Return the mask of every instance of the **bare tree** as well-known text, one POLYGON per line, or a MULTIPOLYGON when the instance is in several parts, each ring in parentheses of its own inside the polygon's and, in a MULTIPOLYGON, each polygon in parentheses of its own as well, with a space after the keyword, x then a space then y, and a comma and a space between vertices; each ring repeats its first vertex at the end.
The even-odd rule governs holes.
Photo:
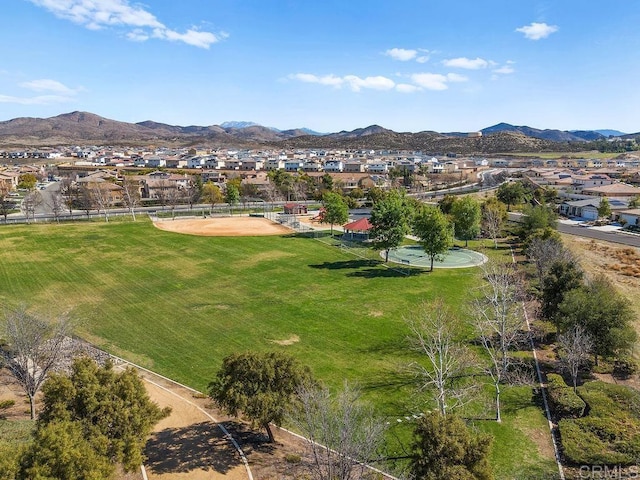
POLYGON ((62 214, 65 207, 65 200, 60 191, 59 190, 52 192, 46 204, 51 210, 54 216, 55 220, 59 223, 60 215, 62 214))
POLYGON ((593 349, 593 341, 585 328, 579 324, 575 324, 572 328, 565 333, 558 336, 559 358, 560 364, 562 369, 571 375, 574 391, 577 391, 577 385, 580 369, 587 365, 593 349))
POLYGON ((72 214, 72 211, 74 203, 74 196, 77 192, 77 187, 74 186, 73 179, 69 176, 65 176, 61 178, 59 184, 60 190, 59 190, 64 199, 65 204, 69 210, 69 214, 72 214))
POLYGON ((135 209, 140 203, 141 199, 139 182, 134 179, 130 177, 125 176, 122 183, 122 187, 123 203, 128 209, 134 221, 136 222, 135 209))
POLYGON ((89 185, 90 195, 92 199, 92 202, 98 210, 98 215, 102 211, 105 218, 105 222, 109 222, 108 209, 113 205, 113 200, 110 183, 102 181, 103 182, 93 182, 89 185))
POLYGON ((2 352, 11 373, 22 387, 29 398, 30 404, 31 418, 35 420, 35 397, 48 375, 61 362, 63 351, 63 342, 70 328, 70 323, 65 315, 51 321, 46 321, 27 313, 25 307, 20 307, 19 309, 5 312, 4 319, 6 338, 8 342, 8 349, 2 352))
POLYGON ((168 188, 165 193, 166 204, 171 208, 172 218, 175 218, 175 209, 177 205, 181 203, 181 201, 186 200, 186 192, 181 189, 177 185, 173 188, 168 188))
POLYGON ((42 195, 37 191, 31 191, 25 195, 22 204, 22 208, 25 214, 28 224, 30 216, 35 222, 35 214, 37 207, 41 205, 43 201, 42 195))
POLYGON ((301 431, 307 441, 307 445, 312 461, 309 467, 311 476, 314 480, 354 480, 363 478, 369 464, 377 459, 384 437, 385 425, 374 416, 372 408, 362 405, 359 401, 360 391, 356 388, 352 388, 345 382, 344 389, 333 398, 327 388, 302 387, 298 392, 299 406, 291 415, 292 421, 301 431))
POLYGON ((90 218, 90 213, 95 207, 95 200, 92 193, 91 189, 85 183, 82 186, 76 189, 76 198, 75 200, 80 208, 85 211, 87 218, 90 218))
POLYGON ((281 193, 277 186, 270 180, 265 186, 264 190, 264 194, 265 200, 271 204, 271 207, 273 207, 273 204, 281 199, 281 193))
POLYGON ((522 290, 520 277, 512 266, 505 264, 485 264, 483 271, 485 283, 481 288, 479 296, 471 301, 471 312, 476 333, 490 360, 489 364, 485 371, 490 378, 495 391, 496 420, 501 423, 501 405, 500 401, 501 385, 508 380, 511 373, 521 371, 515 367, 521 363, 513 358, 510 351, 523 340, 525 333, 522 306, 522 290))
POLYGON ((535 266, 539 284, 541 284, 550 267, 557 261, 563 261, 570 262, 574 260, 570 251, 565 247, 560 239, 553 237, 547 238, 533 237, 526 248, 526 255, 533 261, 535 266))
POLYGON ((14 208, 15 204, 9 196, 9 194, 12 190, 11 186, 8 182, 0 181, 0 215, 2 215, 6 224, 7 220, 7 217, 11 209, 14 208))
POLYGON ((416 362, 410 363, 409 368, 415 377, 420 391, 429 390, 433 392, 433 398, 440 413, 445 416, 448 409, 464 405, 469 399, 471 394, 475 389, 475 384, 468 382, 469 372, 475 364, 469 350, 462 342, 458 341, 457 336, 461 330, 459 323, 450 311, 441 298, 434 302, 422 304, 416 316, 407 322, 412 334, 409 339, 413 349, 426 357, 426 365, 416 362))
POLYGON ((154 189, 155 197, 164 210, 168 203, 168 198, 170 190, 176 188, 175 184, 166 179, 159 179, 156 184, 156 188, 154 189))
POLYGON ((482 214, 481 225, 482 227, 493 241, 495 249, 499 246, 497 241, 500 236, 502 230, 507 217, 506 207, 500 202, 496 201, 491 202, 487 201, 482 206, 482 214))
POLYGON ((302 201, 307 199, 308 184, 304 180, 299 177, 296 177, 292 185, 293 198, 297 201, 302 201))
POLYGON ((200 176, 198 175, 195 180, 192 176, 187 185, 186 190, 187 200, 189 204, 190 209, 193 209, 194 204, 199 202, 201 198, 202 194, 202 189, 203 185, 200 176))

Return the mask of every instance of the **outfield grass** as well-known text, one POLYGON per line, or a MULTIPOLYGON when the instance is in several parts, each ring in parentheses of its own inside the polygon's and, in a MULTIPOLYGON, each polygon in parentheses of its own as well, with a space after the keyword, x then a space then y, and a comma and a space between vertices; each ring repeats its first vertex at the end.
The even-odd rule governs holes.
MULTIPOLYGON (((477 269, 455 269, 404 275, 381 266, 378 261, 358 257, 312 239, 293 236, 261 237, 199 237, 156 230, 147 219, 131 222, 7 226, 0 229, 0 283, 0 302, 11 307, 22 303, 42 314, 57 315, 67 311, 78 324, 77 331, 82 337, 110 351, 203 391, 228 353, 246 350, 286 350, 310 366, 317 377, 336 388, 346 379, 361 385, 366 396, 390 422, 425 409, 424 397, 416 397, 399 369, 416 358, 406 347, 407 328, 403 319, 422 301, 443 297, 453 309, 462 314, 465 299, 477 281, 477 269)), ((494 453, 499 478, 512 478, 515 469, 546 463, 527 436, 530 430, 545 433, 546 426, 540 412, 529 397, 526 414, 519 410, 506 414, 504 424, 495 428, 497 435, 494 453), (508 453, 514 448, 524 449, 526 459, 508 453), (518 439, 518 446, 511 444, 512 437, 518 439)), ((489 255, 500 255, 500 251, 486 250, 489 255)))

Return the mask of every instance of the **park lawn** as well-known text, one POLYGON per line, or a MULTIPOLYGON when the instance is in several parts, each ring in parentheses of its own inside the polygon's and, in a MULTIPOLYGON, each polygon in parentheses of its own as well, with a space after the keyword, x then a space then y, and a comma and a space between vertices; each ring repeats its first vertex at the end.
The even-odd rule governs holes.
MULTIPOLYGON (((365 399, 374 403, 380 413, 391 421, 425 409, 424 399, 415 396, 401 368, 417 358, 406 347, 408 330, 404 320, 420 302, 442 296, 450 307, 462 314, 466 297, 476 281, 478 269, 454 269, 405 275, 314 240, 293 235, 268 237, 200 237, 159 231, 146 219, 133 222, 6 226, 0 229, 0 281, 3 285, 0 302, 11 307, 23 304, 43 315, 60 315, 67 311, 77 324, 77 334, 105 349, 204 392, 225 356, 236 351, 255 350, 286 350, 311 367, 315 375, 335 389, 346 379, 362 386, 365 399)), ((531 415, 538 415, 534 404, 530 403, 531 415)))

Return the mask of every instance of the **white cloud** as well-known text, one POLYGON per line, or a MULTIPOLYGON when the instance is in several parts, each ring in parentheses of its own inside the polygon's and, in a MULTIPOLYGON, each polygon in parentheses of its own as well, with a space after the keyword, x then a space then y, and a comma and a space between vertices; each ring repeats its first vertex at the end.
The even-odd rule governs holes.
POLYGON ((353 75, 347 75, 343 77, 332 75, 318 76, 313 74, 303 73, 289 75, 290 79, 296 80, 308 83, 315 83, 339 88, 343 86, 348 86, 352 91, 359 92, 362 88, 378 90, 389 90, 395 88, 395 82, 387 77, 379 76, 372 76, 363 78, 353 75))
POLYGON ((108 27, 122 27, 132 29, 125 34, 130 40, 139 41, 144 41, 151 37, 172 41, 177 41, 198 47, 208 49, 210 45, 217 42, 226 37, 225 34, 216 34, 209 32, 202 32, 194 28, 189 29, 183 34, 170 29, 163 24, 151 13, 138 6, 130 5, 128 0, 29 0, 35 5, 46 9, 58 17, 84 26, 89 29, 96 30, 108 27), (145 29, 151 30, 152 34, 147 33, 145 29))
POLYGON ((455 73, 442 74, 434 73, 417 73, 409 75, 398 74, 399 77, 403 77, 410 80, 399 83, 385 76, 375 76, 361 77, 354 75, 337 76, 333 75, 328 75, 320 76, 308 73, 299 73, 295 74, 290 74, 287 78, 307 83, 312 83, 339 88, 345 87, 355 92, 359 92, 364 89, 368 89, 384 91, 394 90, 401 93, 413 93, 424 90, 445 90, 449 88, 449 84, 454 83, 466 82, 469 80, 466 76, 455 73))
POLYGON ((32 90, 36 92, 51 92, 63 95, 74 95, 77 91, 70 88, 55 80, 47 79, 40 79, 21 83, 18 86, 32 90))
POLYGON ((136 29, 126 34, 127 38, 133 41, 136 41, 143 42, 149 39, 150 37, 148 33, 141 29, 136 29))
POLYGON ((451 82, 466 82, 468 81, 468 77, 459 74, 453 73, 448 73, 446 76, 448 81, 451 82))
POLYGON ((499 68, 493 70, 493 73, 500 74, 511 74, 515 72, 515 69, 509 65, 506 65, 499 68))
POLYGON ((405 93, 412 93, 423 90, 418 86, 409 84, 397 84, 395 88, 398 92, 405 93))
POLYGON ((186 32, 182 34, 168 29, 154 29, 153 34, 154 37, 171 41, 180 41, 190 45, 206 49, 213 43, 217 42, 221 38, 226 37, 222 35, 217 36, 212 33, 201 31, 194 29, 190 29, 186 32))
POLYGON ((424 55, 416 58, 416 62, 421 63, 425 63, 429 61, 430 57, 429 55, 424 55))
POLYGON ((19 97, 3 95, 0 95, 0 103, 12 103, 24 105, 46 105, 63 103, 67 103, 74 99, 69 97, 57 95, 45 95, 33 97, 19 97))
POLYGON ((448 80, 447 76, 441 74, 427 73, 419 73, 411 75, 410 77, 413 82, 420 87, 430 90, 445 90, 448 88, 447 84, 448 80))
POLYGON ((549 25, 545 23, 539 23, 533 22, 529 25, 524 26, 516 29, 517 32, 523 33, 526 38, 532 40, 537 40, 545 38, 557 31, 558 31, 559 27, 554 25, 549 25))
POLYGON ((460 57, 458 58, 444 60, 443 64, 448 67, 456 68, 469 69, 473 70, 485 68, 491 63, 481 58, 471 59, 464 57, 460 57))
POLYGON ((414 59, 418 54, 417 50, 409 49, 395 48, 385 50, 384 54, 396 60, 403 61, 408 61, 414 59))
POLYGON ((367 88, 377 90, 389 90, 394 88, 395 84, 393 80, 383 76, 377 76, 362 78, 352 75, 348 75, 343 78, 352 90, 358 92, 363 88, 367 88))
POLYGON ((30 97, 26 96, 18 96, 4 95, 0 94, 0 103, 11 103, 23 105, 47 105, 74 102, 78 92, 83 91, 85 88, 79 87, 75 89, 68 87, 60 82, 52 79, 35 79, 37 80, 26 81, 18 84, 18 86, 31 91, 43 94, 30 97))
POLYGON ((340 87, 344 82, 343 78, 332 75, 326 75, 321 77, 311 74, 303 73, 299 73, 288 76, 289 78, 307 83, 316 83, 329 86, 340 87))

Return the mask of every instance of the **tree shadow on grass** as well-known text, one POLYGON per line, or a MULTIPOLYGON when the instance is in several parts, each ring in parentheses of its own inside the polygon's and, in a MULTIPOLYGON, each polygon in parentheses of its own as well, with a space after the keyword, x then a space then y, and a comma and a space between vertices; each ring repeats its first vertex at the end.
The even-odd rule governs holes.
POLYGON ((321 264, 313 264, 309 265, 311 268, 335 270, 340 269, 358 269, 368 267, 374 267, 380 264, 380 262, 376 260, 358 259, 350 260, 332 262, 324 262, 321 264))
POLYGON ((203 422, 185 427, 165 429, 154 434, 147 443, 145 451, 147 458, 145 464, 146 468, 157 474, 174 473, 184 473, 196 470, 213 470, 223 474, 228 472, 241 463, 238 454, 216 424, 209 422, 203 422))
POLYGON ((388 268, 383 268, 379 266, 376 268, 369 268, 349 273, 346 275, 351 277, 372 278, 400 278, 411 277, 421 275, 430 272, 423 270, 414 269, 388 268))

